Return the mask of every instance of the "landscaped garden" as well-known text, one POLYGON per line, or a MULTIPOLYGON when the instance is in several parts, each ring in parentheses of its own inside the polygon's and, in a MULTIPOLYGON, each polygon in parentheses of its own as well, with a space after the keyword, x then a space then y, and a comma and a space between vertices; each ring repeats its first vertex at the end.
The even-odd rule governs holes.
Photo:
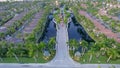
MULTIPOLYGON (((28 10, 22 11, 22 16, 20 15, 16 16, 21 19, 13 21, 9 22, 9 21, 5 24, 9 24, 11 25, 7 25, 7 29, 6 32, 0 32, 0 62, 3 63, 44 63, 49 61, 54 57, 55 53, 55 42, 56 42, 54 37, 49 39, 47 43, 43 41, 42 41, 44 37, 45 32, 50 22, 48 17, 51 12, 48 10, 52 10, 51 6, 47 7, 45 2, 41 2, 37 1, 33 2, 30 1, 29 3, 25 3, 25 5, 22 4, 22 8, 29 8, 28 10), (30 31, 30 33, 24 33, 23 31, 27 29, 31 30, 30 31), (17 40, 18 39, 23 41, 18 42, 17 40), (31 27, 31 25, 33 25, 36 24, 34 27, 31 27), (5 39, 7 38, 10 38, 10 40, 5 39), (34 22, 34 18, 35 20, 37 22, 34 22), (22 36, 19 35, 22 34, 22 36), (38 14, 36 15, 34 14, 38 14), (29 26, 27 26, 28 24, 29 26), (14 40, 15 38, 16 40, 14 40), (32 7, 29 7, 30 6, 32 7), (30 9, 32 10, 29 10, 30 9), (38 15, 39 14, 39 17, 38 15), (22 17, 19 17, 20 16, 22 17), (17 39, 16 38, 17 36, 17 39)), ((14 5, 16 2, 15 3, 12 2, 14 5)), ((16 6, 20 7, 19 5, 16 6)), ((20 2, 19 2, 17 3, 22 3, 20 2)), ((48 5, 50 5, 49 3, 48 5)), ((4 24, 3 25, 4 27, 4 24)))
MULTIPOLYGON (((108 30, 116 34, 120 32, 120 21, 113 19, 106 15, 103 15, 99 13, 100 9, 103 9, 103 1, 97 0, 98 1, 74 2, 68 2, 60 1, 60 5, 58 4, 59 2, 55 0, 56 4, 56 5, 52 3, 55 1, 39 1, 11 2, 0 2, 1 8, 0 6, 0 10, 4 10, 0 12, 0 63, 46 63, 52 60, 55 56, 59 40, 64 41, 62 40, 65 38, 57 40, 56 38, 58 34, 56 32, 65 27, 67 33, 68 31, 68 39, 66 43, 68 45, 69 49, 69 53, 72 59, 80 63, 87 64, 87 63, 94 64, 92 63, 99 64, 109 64, 107 63, 114 64, 119 64, 120 62, 120 45, 119 38, 113 37, 111 33, 108 37, 105 31, 100 30, 103 28, 99 28, 99 24, 101 24, 100 26, 104 27, 105 30, 108 30), (96 20, 98 24, 96 26, 96 20)), ((108 12, 109 15, 117 16, 118 14, 119 9, 115 8, 116 9, 110 9, 108 12), (115 13, 113 12, 116 11, 115 13)), ((112 2, 106 1, 104 2, 106 3, 110 3, 112 2)))
MULTIPOLYGON (((84 40, 80 41, 73 39, 74 40, 70 40, 69 44, 70 48, 70 54, 73 59, 81 63, 103 63, 107 64, 108 63, 119 64, 120 62, 120 50, 119 52, 120 43, 115 41, 115 40, 104 35, 103 33, 99 32, 99 29, 95 26, 94 25, 91 20, 88 19, 84 16, 79 14, 79 11, 82 10, 87 11, 89 14, 90 12, 94 15, 97 15, 95 8, 94 7, 92 8, 91 9, 89 5, 88 9, 84 9, 80 6, 81 7, 77 6, 74 6, 76 7, 72 7, 72 9, 74 13, 75 17, 77 21, 76 22, 82 25, 87 32, 90 36, 92 38, 96 41, 94 42, 96 43, 92 42, 91 43, 84 40), (95 11, 93 11, 94 9, 95 11)), ((107 25, 113 24, 115 23, 112 23, 116 21, 109 19, 111 18, 108 18, 106 19, 110 21, 110 20, 113 21, 109 24, 107 25)), ((116 27, 119 27, 119 25, 113 25, 114 28, 117 28, 117 30, 118 30, 120 29, 116 27)), ((105 20, 106 18, 103 18, 105 22, 105 20)), ((117 20, 116 22, 118 24, 119 24, 117 20)), ((88 6, 88 1, 87 4, 88 6)), ((118 32, 120 31, 116 31, 118 32)))

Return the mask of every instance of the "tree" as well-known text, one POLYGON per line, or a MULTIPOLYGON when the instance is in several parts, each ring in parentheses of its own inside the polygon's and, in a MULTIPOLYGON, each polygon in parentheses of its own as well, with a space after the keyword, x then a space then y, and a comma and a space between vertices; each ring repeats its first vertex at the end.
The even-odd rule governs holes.
POLYGON ((94 49, 94 52, 97 52, 95 53, 97 58, 99 57, 101 52, 100 51, 100 42, 95 41, 97 42, 93 43, 92 42, 91 48, 94 49))
POLYGON ((14 53, 17 51, 13 43, 10 43, 7 49, 8 49, 7 54, 7 56, 12 57, 14 56, 18 63, 19 61, 19 60, 16 54, 14 53))
POLYGON ((5 41, 0 41, 0 61, 3 61, 2 57, 4 57, 7 50, 6 49, 6 45, 7 45, 5 41))
POLYGON ((98 44, 101 44, 99 45, 102 56, 103 54, 104 56, 108 48, 106 44, 105 45, 105 41, 106 40, 102 41, 98 44))
POLYGON ((72 39, 71 41, 70 39, 69 46, 74 48, 77 49, 79 45, 78 41, 74 39, 72 39))
POLYGON ((29 58, 30 57, 32 57, 35 61, 36 62, 37 62, 38 52, 38 48, 36 44, 32 42, 27 42, 26 45, 28 49, 29 58))
POLYGON ((75 39, 73 39, 69 41, 69 47, 72 49, 71 53, 72 51, 72 55, 74 55, 75 50, 78 48, 79 44, 75 39))
POLYGON ((54 48, 55 48, 56 43, 55 38, 51 38, 48 43, 48 46, 50 50, 54 48))
POLYGON ((92 44, 92 45, 89 51, 88 52, 89 57, 90 56, 88 61, 91 62, 91 61, 93 57, 93 55, 95 55, 96 54, 96 57, 99 57, 100 53, 99 49, 100 50, 99 44, 100 46, 99 42, 94 43, 96 44, 92 44), (99 53, 97 54, 95 53, 99 53))
POLYGON ((82 46, 82 54, 83 56, 85 52, 88 48, 88 44, 85 40, 81 40, 83 41, 80 41, 80 45, 82 46))
POLYGON ((43 42, 40 42, 39 47, 40 52, 42 53, 46 46, 47 45, 43 42))
POLYGON ((18 43, 14 46, 16 46, 16 50, 17 50, 16 54, 18 57, 22 57, 28 55, 26 52, 26 50, 27 52, 26 47, 22 46, 25 44, 18 43))
POLYGON ((5 33, 0 32, 0 40, 1 40, 5 37, 5 33))
POLYGON ((31 42, 37 42, 35 41, 35 37, 34 33, 31 34, 25 39, 29 42, 33 41, 31 42))
POLYGON ((119 55, 119 54, 116 49, 112 48, 109 48, 107 51, 107 56, 109 56, 107 60, 108 63, 110 60, 111 59, 116 59, 119 55))
POLYGON ((94 54, 94 48, 90 48, 92 49, 88 51, 89 56, 90 54, 89 61, 90 63, 92 59, 94 54))

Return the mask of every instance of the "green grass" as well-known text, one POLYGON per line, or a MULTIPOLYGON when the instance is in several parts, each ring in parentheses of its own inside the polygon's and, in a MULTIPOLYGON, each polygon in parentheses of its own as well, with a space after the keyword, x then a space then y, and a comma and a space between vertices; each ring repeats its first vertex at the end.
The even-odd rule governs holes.
POLYGON ((120 9, 118 8, 113 8, 109 10, 108 13, 109 15, 118 16, 119 12, 120 14, 120 9))
POLYGON ((40 53, 40 57, 38 59, 37 57, 37 62, 35 62, 34 58, 24 57, 19 57, 17 58, 21 61, 17 62, 17 60, 13 57, 10 58, 10 57, 1 58, 4 60, 2 61, 0 61, 0 63, 45 63, 53 59, 55 55, 55 51, 53 50, 50 57, 48 58, 50 59, 45 59, 45 56, 44 58, 43 54, 40 53))
MULTIPOLYGON (((3 58, 3 61, 0 61, 0 63, 36 63, 33 58, 22 58, 24 57, 19 58, 20 62, 17 62, 15 58, 13 57, 11 58, 3 58)), ((37 60, 37 63, 45 63, 49 61, 42 59, 44 58, 37 58, 38 62, 37 60)))
POLYGON ((78 62, 85 64, 91 63, 92 64, 98 63, 99 64, 120 64, 120 59, 116 59, 116 60, 111 59, 108 63, 106 62, 108 58, 105 56, 101 56, 101 54, 99 58, 94 57, 96 56, 94 54, 93 57, 90 63, 89 61, 88 63, 89 57, 88 53, 87 53, 81 58, 80 59, 78 62), (85 59, 85 62, 82 61, 85 59))
MULTIPOLYGON (((81 57, 80 58, 77 62, 81 63, 81 64, 120 64, 120 59, 113 60, 112 58, 108 63, 106 62, 108 58, 107 58, 107 56, 103 56, 101 55, 99 56, 99 58, 97 58, 95 55, 93 55, 91 62, 88 62, 90 56, 88 53, 85 53, 85 55, 81 57)), ((71 52, 71 51, 70 51, 71 52)), ((71 53, 70 54, 71 54, 71 53)))

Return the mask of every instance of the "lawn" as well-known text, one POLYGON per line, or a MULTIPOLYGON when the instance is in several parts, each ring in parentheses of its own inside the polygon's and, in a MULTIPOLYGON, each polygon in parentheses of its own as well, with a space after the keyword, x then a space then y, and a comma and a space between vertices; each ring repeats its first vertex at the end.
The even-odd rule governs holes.
POLYGON ((52 56, 46 57, 42 55, 44 54, 40 53, 40 57, 38 59, 37 57, 37 62, 35 62, 34 58, 29 57, 31 58, 27 57, 19 57, 17 58, 21 61, 18 62, 14 57, 9 58, 11 57, 5 57, 1 59, 4 61, 0 61, 0 63, 44 63, 48 62, 53 59, 55 55, 55 51, 53 51, 51 55, 52 56))
MULTIPOLYGON (((18 59, 21 61, 19 62, 17 62, 15 58, 3 58, 3 61, 0 61, 0 63, 36 63, 33 58, 27 58, 23 57, 25 58, 22 57, 18 59)), ((43 59, 45 58, 42 57, 40 58, 36 58, 38 59, 37 62, 38 63, 46 63, 48 61, 43 59)))
MULTIPOLYGON (((108 63, 106 62, 108 58, 106 57, 108 56, 104 56, 100 55, 98 59, 94 54, 91 61, 89 62, 90 55, 87 53, 86 52, 83 56, 79 57, 79 60, 76 60, 75 56, 74 58, 72 57, 74 60, 82 64, 120 64, 120 59, 115 59, 117 60, 111 59, 108 63)), ((70 50, 70 52, 71 57, 72 55, 70 50)))
POLYGON ((87 64, 86 63, 89 64, 87 63, 93 64, 97 64, 95 63, 100 64, 120 64, 120 59, 113 60, 113 59, 108 62, 109 63, 106 62, 108 58, 106 56, 102 56, 102 54, 99 58, 95 57, 95 54, 93 57, 91 61, 92 62, 88 62, 89 58, 89 56, 87 52, 83 57, 82 56, 78 62, 85 64, 83 63, 87 64), (84 61, 85 59, 85 62, 84 61))

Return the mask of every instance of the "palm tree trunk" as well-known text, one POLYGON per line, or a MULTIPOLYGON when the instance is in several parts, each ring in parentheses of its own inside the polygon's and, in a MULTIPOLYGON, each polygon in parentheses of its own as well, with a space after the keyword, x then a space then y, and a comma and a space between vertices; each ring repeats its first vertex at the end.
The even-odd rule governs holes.
POLYGON ((89 60, 89 62, 91 62, 93 55, 91 53, 89 60))
POLYGON ((0 61, 4 61, 3 60, 0 56, 0 61))
POLYGON ((83 48, 83 54, 81 55, 84 55, 86 50, 87 49, 83 48))
POLYGON ((112 57, 112 56, 111 54, 107 60, 107 64, 109 62, 112 57))
POLYGON ((104 50, 103 55, 105 55, 105 51, 104 50))
POLYGON ((33 57, 36 63, 37 63, 37 58, 35 56, 33 57))
POLYGON ((104 52, 103 50, 102 55, 105 55, 105 51, 104 52))
POLYGON ((84 48, 82 46, 82 57, 84 54, 84 48))
POLYGON ((96 54, 97 59, 100 55, 100 53, 98 51, 96 54))
POLYGON ((37 55, 35 56, 39 57, 39 51, 37 49, 37 55))
POLYGON ((19 61, 19 60, 16 54, 14 52, 13 55, 17 61, 18 63, 19 61))

